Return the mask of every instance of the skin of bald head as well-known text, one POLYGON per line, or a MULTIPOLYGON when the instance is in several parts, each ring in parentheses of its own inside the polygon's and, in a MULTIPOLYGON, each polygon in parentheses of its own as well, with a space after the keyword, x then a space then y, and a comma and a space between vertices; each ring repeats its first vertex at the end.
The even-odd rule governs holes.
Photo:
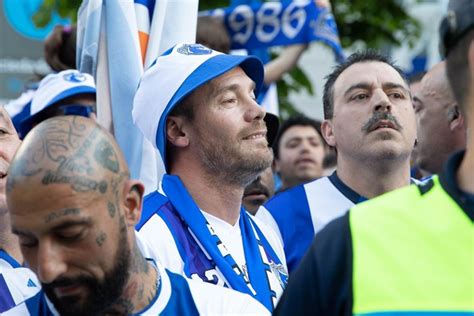
POLYGON ((7 112, 3 106, 0 106, 0 248, 6 251, 18 261, 21 262, 22 260, 21 252, 19 251, 17 238, 11 234, 10 219, 9 213, 6 201, 6 185, 8 174, 8 169, 14 155, 21 143, 13 124, 7 112))
POLYGON ((413 100, 417 122, 417 136, 418 142, 416 152, 416 163, 419 167, 432 173, 441 173, 444 163, 453 152, 465 148, 466 140, 466 133, 463 116, 459 111, 457 103, 452 93, 446 74, 446 63, 443 61, 434 66, 422 79, 419 89, 414 91, 413 100))
POLYGON ((140 217, 144 187, 140 182, 129 179, 129 173, 124 158, 112 136, 92 120, 77 116, 64 116, 49 119, 41 123, 28 134, 12 162, 7 183, 7 201, 11 214, 13 232, 18 235, 22 252, 30 268, 37 274, 45 292, 57 309, 83 315, 97 313, 118 306, 133 309, 117 311, 128 313, 134 310, 130 304, 122 304, 121 300, 135 301, 123 293, 129 293, 130 281, 137 272, 147 273, 148 267, 135 242, 134 227, 140 217))

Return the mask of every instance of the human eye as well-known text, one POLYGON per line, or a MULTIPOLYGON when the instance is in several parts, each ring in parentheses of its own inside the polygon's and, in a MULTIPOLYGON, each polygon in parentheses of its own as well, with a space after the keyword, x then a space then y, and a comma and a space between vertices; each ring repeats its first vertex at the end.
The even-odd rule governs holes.
POLYGON ((358 93, 354 94, 351 98, 351 100, 356 101, 361 101, 365 100, 369 97, 367 93, 358 93))
POLYGON ((56 233, 58 239, 59 239, 65 242, 71 242, 80 241, 86 234, 86 228, 82 227, 71 227, 73 228, 69 228, 61 230, 56 233))
POLYGON ((236 103, 237 102, 237 98, 233 97, 229 98, 224 99, 223 103, 228 104, 236 103))
POLYGON ((21 236, 20 234, 19 239, 19 243, 21 247, 28 248, 33 248, 37 246, 38 242, 35 238, 28 237, 26 236, 21 236))
POLYGON ((404 99, 405 97, 404 93, 399 91, 393 91, 395 92, 391 92, 390 91, 389 96, 395 99, 404 99))
POLYGON ((314 147, 319 147, 321 145, 320 142, 319 142, 316 140, 310 140, 310 145, 314 147))
POLYGON ((223 95, 221 99, 221 104, 225 106, 232 106, 238 103, 238 100, 236 95, 231 93, 226 93, 228 94, 223 95))
POLYGON ((298 147, 298 146, 300 143, 300 141, 295 139, 296 140, 292 140, 288 142, 286 147, 289 148, 294 148, 298 147))

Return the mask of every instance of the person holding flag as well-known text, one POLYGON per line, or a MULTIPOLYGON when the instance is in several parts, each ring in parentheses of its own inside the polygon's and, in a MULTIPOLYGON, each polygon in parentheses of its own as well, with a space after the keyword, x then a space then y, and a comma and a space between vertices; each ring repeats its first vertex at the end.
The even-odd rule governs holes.
POLYGON ((272 163, 273 155, 266 139, 267 129, 264 121, 265 111, 255 100, 263 81, 263 66, 260 60, 252 56, 227 55, 198 44, 178 44, 160 56, 152 67, 145 71, 135 96, 132 113, 135 123, 149 141, 159 150, 167 171, 163 177, 160 189, 145 198, 142 217, 136 228, 151 250, 151 255, 172 271, 189 277, 250 294, 271 311, 285 287, 287 276, 285 259, 282 246, 273 230, 244 210, 241 204, 244 188, 272 163))

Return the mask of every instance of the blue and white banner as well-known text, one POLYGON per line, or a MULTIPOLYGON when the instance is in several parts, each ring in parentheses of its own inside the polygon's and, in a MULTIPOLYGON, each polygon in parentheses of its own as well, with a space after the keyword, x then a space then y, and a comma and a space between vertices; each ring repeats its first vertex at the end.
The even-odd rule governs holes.
POLYGON ((208 11, 200 14, 217 16, 222 18, 232 40, 232 49, 253 49, 318 41, 322 41, 333 49, 338 60, 343 60, 344 56, 340 42, 334 17, 328 7, 318 6, 313 0, 298 0, 299 1, 253 3, 249 4, 242 4, 227 8, 208 11))
POLYGON ((97 86, 98 122, 113 133, 125 156, 132 178, 139 179, 145 183, 145 191, 150 192, 155 190, 164 170, 159 154, 143 136, 133 122, 131 113, 134 95, 144 68, 148 67, 162 52, 179 42, 194 42, 195 38, 197 18, 198 0, 84 0, 78 13, 77 66, 80 71, 90 73, 95 77, 97 86))

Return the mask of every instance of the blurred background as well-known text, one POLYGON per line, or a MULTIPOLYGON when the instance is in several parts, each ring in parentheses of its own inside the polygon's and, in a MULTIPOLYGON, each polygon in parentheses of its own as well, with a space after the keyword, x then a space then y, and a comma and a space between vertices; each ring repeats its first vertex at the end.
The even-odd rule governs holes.
MULTIPOLYGON (((353 51, 368 48, 375 48, 391 55, 410 77, 429 68, 440 60, 438 49, 438 27, 442 16, 446 11, 448 0, 332 0, 331 4, 338 30, 341 44, 347 57, 353 51)), ((57 24, 70 25, 76 22, 78 9, 82 1, 78 0, 0 0, 0 103, 5 104, 10 100, 18 98, 30 85, 52 71, 44 59, 44 40, 57 24)), ((324 78, 335 64, 336 60, 332 50, 320 42, 313 42, 299 61, 298 67, 287 74, 278 83, 278 100, 281 118, 300 112, 317 119, 322 119, 322 93, 324 78)), ((201 1, 199 3, 199 11, 232 6, 232 1, 201 1)), ((273 48, 270 56, 277 56, 280 48, 273 48)))

